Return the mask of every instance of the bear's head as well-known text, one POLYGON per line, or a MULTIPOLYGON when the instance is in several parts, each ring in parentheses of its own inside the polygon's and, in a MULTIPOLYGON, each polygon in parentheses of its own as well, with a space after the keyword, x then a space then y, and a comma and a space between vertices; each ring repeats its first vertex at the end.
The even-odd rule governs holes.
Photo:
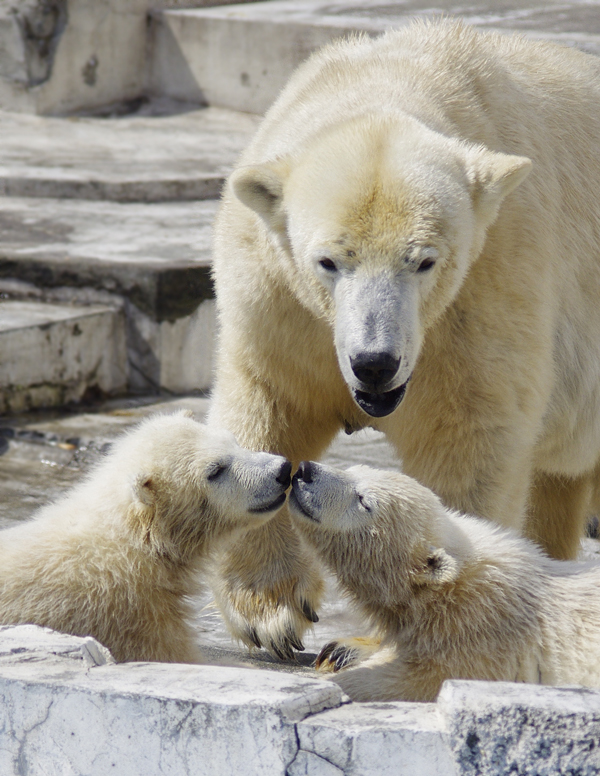
POLYGON ((456 580, 460 564, 441 546, 440 537, 443 532, 445 509, 436 495, 411 478, 394 471, 377 470, 364 466, 355 466, 345 471, 312 462, 301 463, 292 481, 292 492, 289 500, 290 510, 296 526, 359 604, 368 604, 370 614, 379 604, 384 608, 402 607, 419 591, 431 590, 437 591, 456 580))
POLYGON ((106 465, 112 470, 111 482, 124 482, 128 528, 156 554, 181 562, 203 553, 216 540, 236 530, 245 530, 262 524, 276 513, 284 503, 290 482, 291 465, 284 457, 242 449, 229 432, 197 423, 187 414, 153 416, 117 443, 106 465))
POLYGON ((332 326, 339 367, 356 403, 370 416, 381 417, 392 413, 402 399, 418 358, 425 332, 455 298, 473 261, 481 253, 487 229, 496 218, 502 201, 528 174, 532 162, 523 157, 494 152, 433 131, 408 115, 393 112, 383 115, 364 115, 320 131, 292 155, 259 165, 239 168, 231 177, 231 187, 238 199, 260 216, 284 269, 289 288, 305 307, 332 326))

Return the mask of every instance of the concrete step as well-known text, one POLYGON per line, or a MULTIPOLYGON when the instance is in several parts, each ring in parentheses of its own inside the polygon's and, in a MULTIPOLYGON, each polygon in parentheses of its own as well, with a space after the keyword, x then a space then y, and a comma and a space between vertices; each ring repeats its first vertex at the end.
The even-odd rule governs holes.
POLYGON ((121 308, 125 317, 128 360, 128 385, 130 389, 143 391, 164 389, 177 393, 208 388, 211 378, 214 329, 214 302, 210 271, 210 228, 218 204, 213 201, 142 204, 0 197, 0 289, 13 298, 69 303, 104 302, 121 308))
POLYGON ((124 319, 120 311, 114 308, 100 305, 80 306, 55 305, 36 302, 0 300, 0 413, 24 411, 34 407, 63 405, 69 402, 80 400, 85 394, 95 390, 105 393, 123 392, 127 383, 127 369, 124 319))
MULTIPOLYGON (((257 117, 217 108, 208 108, 171 115, 139 115, 117 118, 72 117, 54 118, 0 111, 0 129, 2 140, 0 159, 0 194, 19 197, 50 197, 129 202, 156 202, 172 200, 197 200, 218 197, 225 178, 256 128, 257 117)), ((172 102, 154 101, 142 109, 142 114, 178 109, 172 102)))
POLYGON ((153 14, 151 83, 156 91, 181 99, 204 100, 212 105, 219 105, 243 111, 262 113, 270 106, 296 66, 315 49, 334 38, 358 31, 376 35, 391 27, 404 25, 413 17, 430 17, 441 13, 454 14, 479 27, 504 31, 517 30, 533 37, 557 40, 600 55, 600 16, 597 0, 566 2, 559 0, 505 0, 500 3, 489 0, 465 4, 446 0, 432 5, 431 0, 364 0, 360 3, 351 3, 346 0, 272 0, 244 5, 209 8, 167 10, 153 14))

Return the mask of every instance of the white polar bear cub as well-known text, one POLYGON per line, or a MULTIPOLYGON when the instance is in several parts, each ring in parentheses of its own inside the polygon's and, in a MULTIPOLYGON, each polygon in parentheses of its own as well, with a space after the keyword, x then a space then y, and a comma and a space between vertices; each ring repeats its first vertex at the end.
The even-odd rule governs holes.
POLYGON ((381 644, 359 639, 325 645, 317 662, 322 668, 339 670, 335 680, 354 701, 388 700, 432 701, 445 679, 454 678, 600 686, 600 566, 549 559, 534 543, 492 523, 447 509, 431 491, 405 475, 357 466, 345 472, 311 462, 303 462, 294 478, 290 506, 296 527, 334 572, 381 637, 381 644))
POLYGON ((183 413, 151 417, 121 440, 88 479, 60 500, 40 510, 32 520, 0 532, 0 624, 33 623, 80 636, 91 635, 108 648, 117 661, 202 662, 190 622, 193 613, 188 598, 198 591, 198 571, 209 550, 225 535, 260 525, 283 505, 292 467, 283 457, 241 449, 229 432, 210 429, 183 413))

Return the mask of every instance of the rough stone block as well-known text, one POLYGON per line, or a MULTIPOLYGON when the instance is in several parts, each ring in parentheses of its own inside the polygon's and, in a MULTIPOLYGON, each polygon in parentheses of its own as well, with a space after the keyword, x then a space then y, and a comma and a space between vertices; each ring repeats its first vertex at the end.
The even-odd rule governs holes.
POLYGON ((292 763, 288 768, 286 776, 344 776, 344 771, 334 765, 321 757, 313 753, 300 750, 292 763))
POLYGON ((64 656, 49 655, 47 659, 0 663, 0 773, 8 775, 26 773, 30 776, 67 775, 106 776, 107 772, 119 776, 214 776, 220 774, 284 775, 297 750, 295 724, 307 716, 340 704, 341 692, 331 683, 267 671, 256 672, 241 668, 134 663, 91 667, 64 656))
POLYGON ((154 16, 154 82, 164 93, 180 99, 202 99, 210 104, 261 114, 270 106, 294 70, 313 50, 353 29, 329 24, 311 15, 314 2, 303 3, 304 9, 293 3, 295 13, 280 12, 285 3, 271 1, 229 7, 168 10, 154 16))
POLYGON ((305 720, 298 725, 299 754, 290 775, 295 776, 317 774, 315 759, 301 753, 317 756, 339 770, 346 776, 437 776, 456 776, 453 759, 447 746, 443 720, 439 716, 435 704, 397 703, 365 703, 345 705, 337 709, 325 712, 305 720))
POLYGON ((0 25, 0 92, 3 107, 13 110, 24 110, 42 113, 56 113, 104 104, 137 96, 143 91, 145 80, 146 13, 150 4, 149 0, 68 0, 52 0, 3 0, 0 6, 0 21, 4 16, 4 23, 0 25))
POLYGON ((215 303, 212 298, 200 303, 191 314, 173 321, 157 321, 142 313, 133 305, 127 305, 128 352, 130 367, 129 385, 131 389, 145 392, 163 389, 177 393, 208 389, 212 381, 216 323, 215 303))
POLYGON ((116 393, 124 390, 127 383, 127 369, 124 319, 121 312, 113 308, 99 305, 84 307, 43 304, 34 302, 0 301, 0 412, 25 410, 34 407, 59 405, 79 400, 89 388, 96 388, 105 393, 116 393))
POLYGON ((53 658, 66 658, 82 661, 86 667, 111 664, 115 662, 108 650, 93 638, 89 637, 77 637, 29 624, 14 626, 0 626, 0 663, 13 665, 24 664, 36 659, 49 660, 53 658))
POLYGON ((446 720, 449 745, 455 757, 460 773, 466 776, 501 776, 511 774, 522 776, 555 776, 559 774, 590 776, 600 773, 600 691, 581 688, 561 688, 522 684, 462 681, 449 681, 444 684, 437 703, 446 720))

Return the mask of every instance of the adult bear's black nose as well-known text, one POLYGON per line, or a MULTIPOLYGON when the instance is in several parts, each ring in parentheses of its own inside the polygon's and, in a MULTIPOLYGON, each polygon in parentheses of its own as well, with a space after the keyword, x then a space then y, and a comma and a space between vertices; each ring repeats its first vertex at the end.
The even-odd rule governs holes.
POLYGON ((287 489, 291 483, 291 474, 292 466, 291 462, 286 460, 282 465, 279 473, 275 480, 282 485, 287 489))
POLYGON ((312 465, 310 461, 302 461, 299 465, 295 477, 300 480, 302 480, 306 483, 310 483, 313 481, 312 476, 313 472, 312 465))
POLYGON ((377 352, 375 353, 362 353, 350 358, 351 367, 355 375, 362 384, 364 386, 374 389, 379 389, 383 388, 392 381, 398 370, 400 365, 400 358, 396 358, 388 352, 377 352))

